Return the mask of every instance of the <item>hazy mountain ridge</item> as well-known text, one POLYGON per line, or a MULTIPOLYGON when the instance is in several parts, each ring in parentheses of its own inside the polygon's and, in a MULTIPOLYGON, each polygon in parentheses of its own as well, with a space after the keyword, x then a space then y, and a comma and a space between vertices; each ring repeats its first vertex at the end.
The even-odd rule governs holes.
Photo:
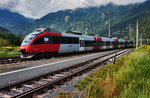
POLYGON ((7 23, 18 23, 23 22, 21 23, 28 22, 32 22, 33 20, 34 19, 27 18, 20 14, 16 12, 12 12, 7 9, 0 9, 0 15, 1 13, 0 18, 0 24, 7 23))
POLYGON ((26 24, 30 23, 34 21, 33 19, 27 18, 20 14, 16 12, 12 12, 7 9, 0 9, 0 26, 2 26, 9 29, 14 33, 16 33, 17 30, 18 32, 18 30, 21 26, 21 30, 23 30, 22 26, 25 24, 26 24))
POLYGON ((10 33, 11 31, 8 29, 0 26, 0 32, 6 33, 10 33))

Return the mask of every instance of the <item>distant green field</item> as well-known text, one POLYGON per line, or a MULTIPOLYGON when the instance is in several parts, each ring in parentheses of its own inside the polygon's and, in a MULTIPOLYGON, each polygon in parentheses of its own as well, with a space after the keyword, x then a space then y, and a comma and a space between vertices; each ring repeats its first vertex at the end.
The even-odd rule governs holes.
POLYGON ((150 45, 145 45, 147 46, 142 46, 137 50, 136 50, 132 53, 130 55, 124 56, 116 60, 116 64, 110 64, 105 67, 99 69, 94 73, 90 74, 89 76, 78 82, 78 84, 73 85, 78 88, 78 89, 82 91, 86 88, 88 91, 89 92, 85 95, 81 95, 84 97, 86 96, 88 98, 109 98, 113 97, 126 98, 150 98, 150 45))
POLYGON ((14 47, 9 46, 5 47, 1 47, 0 50, 0 57, 11 57, 20 56, 21 55, 18 51, 19 47, 14 47))

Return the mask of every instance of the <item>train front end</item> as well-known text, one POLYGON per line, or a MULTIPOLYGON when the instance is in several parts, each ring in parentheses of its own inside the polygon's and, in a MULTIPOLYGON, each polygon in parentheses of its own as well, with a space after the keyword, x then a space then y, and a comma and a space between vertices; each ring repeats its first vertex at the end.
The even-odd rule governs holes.
POLYGON ((30 51, 27 51, 30 46, 30 44, 31 44, 33 40, 38 34, 37 32, 33 32, 33 33, 28 34, 24 39, 22 42, 21 46, 20 47, 19 51, 21 54, 21 58, 31 58, 35 55, 34 54, 29 52, 30 51))
POLYGON ((21 52, 22 56, 21 54, 21 58, 32 58, 36 55, 35 54, 31 49, 31 45, 33 42, 36 36, 37 36, 47 30, 47 28, 40 28, 31 33, 26 36, 22 42, 22 43, 19 50, 17 51, 21 52))

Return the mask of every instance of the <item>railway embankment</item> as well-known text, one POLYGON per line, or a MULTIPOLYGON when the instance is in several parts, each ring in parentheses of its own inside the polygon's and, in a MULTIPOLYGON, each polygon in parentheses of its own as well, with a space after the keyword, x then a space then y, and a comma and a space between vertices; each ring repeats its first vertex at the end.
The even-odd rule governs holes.
MULTIPOLYGON (((149 98, 150 96, 150 45, 146 45, 138 48, 138 50, 134 50, 131 54, 124 56, 116 60, 115 64, 109 64, 105 66, 107 67, 103 67, 99 69, 95 72, 91 74, 90 74, 82 80, 81 80, 76 84, 73 86, 77 87, 82 97, 102 98, 116 97, 131 98, 136 98, 140 97, 145 98, 149 98)), ((73 96, 71 93, 62 92, 61 91, 60 96, 73 96)))

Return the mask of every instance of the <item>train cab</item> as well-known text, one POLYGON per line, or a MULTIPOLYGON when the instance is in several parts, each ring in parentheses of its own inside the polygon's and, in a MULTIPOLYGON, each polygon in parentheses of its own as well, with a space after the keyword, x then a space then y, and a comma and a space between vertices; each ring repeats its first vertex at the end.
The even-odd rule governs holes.
POLYGON ((27 35, 22 42, 19 50, 17 51, 20 52, 21 52, 22 56, 26 57, 25 56, 31 57, 28 55, 32 55, 27 53, 26 54, 26 50, 29 46, 35 37, 44 32, 50 32, 50 29, 48 28, 40 28, 38 29, 37 29, 33 32, 27 35))

